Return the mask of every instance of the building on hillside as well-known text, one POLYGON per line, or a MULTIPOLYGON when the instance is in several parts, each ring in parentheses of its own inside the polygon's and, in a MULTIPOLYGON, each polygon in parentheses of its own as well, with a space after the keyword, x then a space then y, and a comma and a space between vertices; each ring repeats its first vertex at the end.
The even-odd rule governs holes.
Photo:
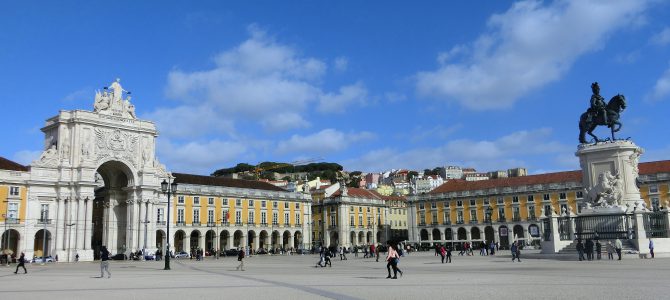
MULTIPOLYGON (((451 180, 427 194, 408 197, 408 206, 409 240, 416 243, 446 243, 458 246, 465 242, 476 243, 495 241, 499 242, 501 247, 507 248, 515 238, 526 244, 539 244, 541 231, 539 217, 553 213, 561 214, 580 211, 584 196, 581 171, 562 172, 477 181, 451 180)), ((640 191, 643 199, 651 209, 666 208, 668 204, 670 176, 670 161, 639 163, 639 175, 640 191)))
POLYGON ((436 188, 444 183, 444 181, 440 175, 429 175, 423 176, 415 177, 411 179, 411 184, 410 188, 411 190, 411 194, 416 194, 414 195, 422 194, 426 193, 436 188))
POLYGON ((312 205, 314 236, 315 246, 322 246, 331 247, 342 246, 347 247, 368 245, 384 241, 387 236, 387 207, 382 196, 374 191, 357 188, 349 188, 336 182, 332 187, 338 187, 336 191, 330 195, 323 193, 316 197, 312 205))
POLYGON ((394 189, 392 186, 383 184, 377 187, 375 191, 379 194, 385 196, 389 196, 393 194, 394 193, 394 189))
POLYGON ((489 174, 476 172, 477 173, 468 173, 464 174, 464 179, 467 181, 475 181, 486 180, 490 179, 489 176, 489 174))
POLYGON ((49 209, 48 205, 41 205, 34 203, 29 203, 33 206, 31 209, 42 213, 34 217, 27 218, 28 204, 27 197, 30 178, 27 167, 7 159, 0 157, 0 200, 0 211, 2 211, 0 218, 3 231, 0 250, 8 249, 15 253, 20 253, 25 247, 25 237, 21 236, 27 232, 23 229, 28 226, 38 228, 34 235, 36 251, 41 255, 43 244, 44 232, 39 229, 43 227, 45 220, 49 219, 48 215, 49 209))
POLYGON ((461 167, 457 166, 447 166, 443 168, 441 168, 442 173, 440 174, 445 180, 454 179, 462 179, 464 175, 463 170, 461 167))
POLYGON ((508 176, 508 172, 506 171, 499 170, 497 171, 491 171, 487 173, 488 179, 494 179, 503 178, 507 178, 508 176))
POLYGON ((511 177, 515 177, 526 176, 528 175, 527 170, 526 168, 513 168, 507 170, 508 175, 506 176, 511 177))
POLYGON ((364 178, 366 183, 366 188, 369 189, 376 189, 378 186, 380 181, 381 175, 382 174, 376 173, 367 173, 364 178))

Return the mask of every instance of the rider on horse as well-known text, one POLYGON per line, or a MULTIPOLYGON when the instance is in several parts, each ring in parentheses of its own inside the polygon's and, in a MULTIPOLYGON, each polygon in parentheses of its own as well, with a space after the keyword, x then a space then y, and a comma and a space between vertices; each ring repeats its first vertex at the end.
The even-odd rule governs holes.
POLYGON ((599 115, 603 117, 604 124, 606 124, 610 127, 606 110, 606 104, 603 97, 599 94, 600 90, 599 84, 595 81, 591 86, 593 94, 590 100, 591 107, 590 108, 591 114, 590 112, 591 121, 596 121, 599 115))

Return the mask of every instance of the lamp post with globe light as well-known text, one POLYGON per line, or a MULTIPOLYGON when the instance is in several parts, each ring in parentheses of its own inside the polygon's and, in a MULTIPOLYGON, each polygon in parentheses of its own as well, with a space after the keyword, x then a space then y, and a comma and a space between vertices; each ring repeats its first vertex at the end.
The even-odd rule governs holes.
POLYGON ((165 180, 162 181, 161 186, 161 191, 165 194, 167 194, 167 215, 166 222, 167 226, 166 235, 166 240, 165 263, 164 270, 170 270, 170 228, 170 200, 171 194, 176 193, 177 189, 177 184, 173 178, 168 177, 168 180, 172 180, 172 184, 165 180))

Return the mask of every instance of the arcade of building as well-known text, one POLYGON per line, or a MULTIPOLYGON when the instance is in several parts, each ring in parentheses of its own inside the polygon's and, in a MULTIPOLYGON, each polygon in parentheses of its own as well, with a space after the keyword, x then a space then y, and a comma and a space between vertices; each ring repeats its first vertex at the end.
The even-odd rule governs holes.
MULTIPOLYGON (((564 215, 579 212, 584 204, 584 196, 581 171, 571 171, 477 181, 451 180, 425 195, 409 196, 408 204, 409 240, 414 243, 435 244, 452 244, 457 247, 468 241, 477 245, 485 241, 489 244, 492 240, 505 248, 517 240, 527 245, 539 245, 542 231, 540 217, 552 214, 564 215)), ((639 163, 639 175, 638 182, 642 198, 648 207, 654 210, 667 209, 670 193, 670 161, 639 163)))

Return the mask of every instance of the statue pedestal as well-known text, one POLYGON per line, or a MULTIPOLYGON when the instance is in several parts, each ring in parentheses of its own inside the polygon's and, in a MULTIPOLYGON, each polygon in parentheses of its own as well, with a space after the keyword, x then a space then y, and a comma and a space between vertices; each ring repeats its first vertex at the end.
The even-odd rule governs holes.
POLYGON ((599 207, 585 208, 581 210, 580 215, 595 215, 602 214, 600 215, 609 214, 622 214, 626 212, 628 208, 621 206, 612 206, 610 207, 599 207))
POLYGON ((638 175, 638 165, 639 157, 644 150, 628 140, 618 140, 616 141, 579 145, 576 154, 580 159, 580 163, 582 170, 582 183, 586 192, 585 201, 590 202, 594 207, 591 212, 615 213, 605 211, 617 207, 622 208, 633 208, 642 201, 636 182, 638 175), (604 190, 609 196, 597 198, 597 194, 604 195, 602 187, 610 184, 611 188, 604 190), (599 206, 607 206, 602 208, 595 209, 599 206), (604 203, 594 203, 602 200, 604 203), (609 176, 610 179, 604 178, 609 176))

